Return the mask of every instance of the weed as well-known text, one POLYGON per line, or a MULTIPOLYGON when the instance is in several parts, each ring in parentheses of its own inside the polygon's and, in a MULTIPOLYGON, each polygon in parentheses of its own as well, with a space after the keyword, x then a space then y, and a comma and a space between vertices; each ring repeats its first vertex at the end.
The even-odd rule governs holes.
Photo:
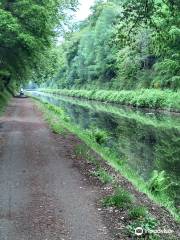
POLYGON ((147 208, 143 206, 136 206, 134 207, 133 207, 130 209, 128 214, 131 219, 136 219, 145 218, 147 216, 148 212, 147 208))
POLYGON ((90 149, 86 146, 88 145, 82 144, 80 144, 75 147, 75 152, 77 156, 83 157, 88 161, 96 165, 97 166, 99 166, 99 163, 95 157, 91 154, 90 149))
POLYGON ((101 90, 80 90, 56 89, 58 90, 52 89, 41 89, 39 90, 48 93, 52 93, 64 95, 89 99, 100 101, 112 102, 117 103, 128 105, 131 105, 139 107, 160 108, 164 109, 173 110, 180 110, 180 97, 179 92, 174 92, 170 90, 147 89, 135 90, 123 90, 119 91, 101 90))
POLYGON ((160 239, 156 235, 151 232, 156 229, 158 224, 158 221, 154 218, 151 216, 148 215, 144 218, 143 218, 136 220, 132 221, 127 227, 128 233, 129 231, 130 236, 134 237, 136 232, 137 227, 138 228, 141 228, 143 231, 142 235, 139 237, 143 237, 148 236, 148 239, 160 239))
POLYGON ((64 133, 64 127, 57 122, 53 122, 50 124, 51 130, 52 128, 53 133, 59 134, 64 133))
POLYGON ((110 183, 113 181, 113 177, 107 173, 107 171, 101 168, 99 169, 95 172, 94 173, 95 176, 98 177, 98 178, 101 182, 105 184, 110 183))
POLYGON ((90 137, 94 140, 95 140, 95 142, 101 145, 101 144, 105 143, 108 138, 108 136, 107 132, 104 131, 97 128, 94 129, 86 130, 90 137))
POLYGON ((117 188, 114 194, 110 196, 105 197, 102 201, 103 206, 107 207, 112 206, 114 206, 120 208, 124 208, 130 206, 134 199, 132 195, 128 192, 121 188, 117 188))
POLYGON ((157 170, 154 170, 151 178, 148 182, 147 184, 149 191, 150 191, 155 194, 162 193, 160 192, 168 191, 168 190, 172 183, 169 183, 169 179, 166 175, 165 171, 158 172, 157 170))

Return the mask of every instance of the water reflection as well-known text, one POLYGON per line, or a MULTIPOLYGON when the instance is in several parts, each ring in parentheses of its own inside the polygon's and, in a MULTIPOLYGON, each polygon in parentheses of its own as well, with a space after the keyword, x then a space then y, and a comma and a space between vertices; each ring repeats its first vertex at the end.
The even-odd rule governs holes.
MULTIPOLYGON (((69 116, 71 121, 84 129, 90 129, 94 127, 104 130, 108 133, 110 137, 106 145, 110 146, 119 156, 127 162, 129 166, 135 170, 142 177, 146 180, 148 180, 155 169, 159 171, 165 170, 172 182, 179 183, 179 177, 180 163, 179 159, 180 153, 180 126, 179 115, 167 114, 155 112, 142 111, 111 104, 104 104, 99 102, 80 100, 68 97, 55 97, 51 95, 46 95, 42 93, 34 92, 32 94, 37 96, 44 101, 47 101, 64 109, 65 113, 69 116)), ((175 186, 176 198, 177 203, 180 191, 178 186, 175 186)))

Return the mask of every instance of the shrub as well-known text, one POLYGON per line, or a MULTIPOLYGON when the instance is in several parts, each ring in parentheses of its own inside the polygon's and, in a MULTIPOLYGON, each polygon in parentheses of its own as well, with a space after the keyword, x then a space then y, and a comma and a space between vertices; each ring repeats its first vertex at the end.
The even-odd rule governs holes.
POLYGON ((153 230, 155 230, 158 224, 158 221, 154 218, 148 215, 144 218, 140 219, 130 222, 132 223, 127 226, 127 227, 129 234, 133 237, 135 236, 135 232, 136 228, 140 228, 139 227, 143 229, 143 233, 140 237, 150 236, 146 239, 151 239, 156 240, 154 239, 159 239, 158 236, 155 235, 150 232, 153 230))
POLYGON ((172 183, 169 183, 169 179, 166 174, 165 171, 158 172, 157 170, 154 170, 151 178, 148 182, 147 184, 149 191, 153 193, 153 194, 157 194, 165 191, 169 191, 168 190, 172 183))
POLYGON ((128 214, 131 219, 136 219, 145 218, 148 212, 147 208, 143 206, 137 206, 133 207, 132 209, 130 209, 128 214))
POLYGON ((87 130, 87 132, 90 136, 91 138, 95 140, 95 142, 96 142, 101 145, 101 144, 106 143, 104 142, 108 139, 108 135, 106 131, 98 129, 99 128, 97 128, 93 129, 87 130))
POLYGON ((114 194, 114 195, 109 196, 105 197, 102 201, 103 206, 107 207, 110 206, 114 206, 120 208, 124 208, 130 206, 133 201, 133 196, 128 192, 121 188, 117 188, 114 194))

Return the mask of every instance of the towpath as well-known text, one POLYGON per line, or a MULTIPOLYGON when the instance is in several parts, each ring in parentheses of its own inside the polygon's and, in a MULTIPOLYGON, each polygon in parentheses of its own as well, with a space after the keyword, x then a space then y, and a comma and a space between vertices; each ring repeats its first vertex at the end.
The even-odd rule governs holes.
POLYGON ((95 206, 95 202, 97 198, 97 193, 96 188, 83 183, 83 177, 76 168, 73 167, 73 162, 69 156, 68 147, 65 148, 66 143, 62 141, 57 143, 40 114, 30 99, 20 99, 16 98, 10 103, 4 116, 0 118, 0 240, 66 240, 70 239, 75 240, 111 240, 111 239, 95 206))

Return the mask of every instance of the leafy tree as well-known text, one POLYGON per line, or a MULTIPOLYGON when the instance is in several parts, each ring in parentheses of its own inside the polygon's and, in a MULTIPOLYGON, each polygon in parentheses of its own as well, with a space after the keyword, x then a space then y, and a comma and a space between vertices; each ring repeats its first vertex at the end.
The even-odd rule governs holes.
POLYGON ((0 81, 2 82, 1 86, 7 86, 12 80, 21 83, 30 76, 38 68, 39 60, 45 52, 45 57, 47 53, 47 48, 50 48, 55 37, 60 20, 64 20, 63 9, 67 7, 74 6, 75 1, 69 1, 67 2, 59 0, 46 0, 42 1, 34 0, 3 0, 0 4, 0 81))
POLYGON ((142 0, 138 1, 134 0, 109 0, 105 1, 101 0, 97 0, 95 4, 92 8, 92 14, 84 21, 78 24, 73 24, 65 35, 63 43, 56 47, 55 40, 58 32, 64 33, 63 27, 70 21, 66 18, 67 12, 63 9, 73 10, 76 5, 76 1, 53 0, 40 2, 36 0, 17 0, 13 1, 7 0, 2 0, 0 6, 0 71, 1 89, 9 84, 12 80, 20 83, 27 79, 35 82, 39 82, 45 86, 64 88, 88 88, 123 89, 146 88, 168 88, 176 90, 180 89, 180 72, 179 68, 180 60, 180 20, 179 15, 180 5, 178 0, 142 0))

